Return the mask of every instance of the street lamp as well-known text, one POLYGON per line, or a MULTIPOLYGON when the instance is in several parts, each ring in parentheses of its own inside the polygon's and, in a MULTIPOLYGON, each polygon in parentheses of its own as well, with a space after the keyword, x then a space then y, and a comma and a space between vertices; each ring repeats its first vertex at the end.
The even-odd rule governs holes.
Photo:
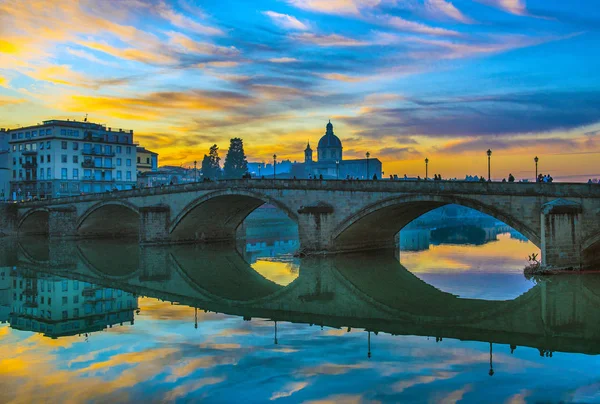
POLYGON ((425 180, 429 179, 428 178, 428 165, 429 159, 427 158, 425 158, 426 172, 425 180))
POLYGON ((194 182, 197 182, 197 162, 195 159, 194 164, 194 182))
POLYGON ((535 173, 535 182, 538 182, 538 163, 539 159, 537 156, 534 158, 535 166, 536 166, 535 173))
POLYGON ((276 161, 277 155, 275 154, 273 155, 273 159, 274 165, 273 163, 274 171, 273 177, 275 181, 276 177, 276 161))
POLYGON ((339 160, 336 160, 336 176, 339 181, 339 160))
POLYGON ((489 358, 490 368, 489 373, 488 371, 489 376, 493 376, 495 372, 494 373, 493 366, 493 359, 492 361, 493 355, 492 348, 492 344, 491 342, 489 343, 490 347, 490 353, 489 358))
POLYGON ((491 176, 490 163, 492 152, 489 148, 487 152, 488 160, 488 181, 491 181, 491 176))
POLYGON ((369 162, 370 152, 367 151, 366 154, 366 169, 367 173, 366 178, 369 179, 369 162))

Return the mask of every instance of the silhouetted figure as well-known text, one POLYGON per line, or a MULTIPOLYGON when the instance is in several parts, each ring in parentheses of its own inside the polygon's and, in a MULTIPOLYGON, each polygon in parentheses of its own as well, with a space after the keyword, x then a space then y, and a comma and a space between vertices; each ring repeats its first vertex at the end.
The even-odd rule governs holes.
POLYGON ((508 178, 508 182, 512 182, 511 183, 515 181, 515 179, 513 175, 511 174, 513 173, 510 173, 508 178))
POLYGON ((378 179, 376 174, 374 174, 372 179, 376 181, 378 179))
POLYGON ((323 176, 321 173, 319 176, 319 180, 323 180, 323 176))
POLYGON ((417 180, 420 181, 421 179, 420 175, 419 177, 418 175, 417 180))

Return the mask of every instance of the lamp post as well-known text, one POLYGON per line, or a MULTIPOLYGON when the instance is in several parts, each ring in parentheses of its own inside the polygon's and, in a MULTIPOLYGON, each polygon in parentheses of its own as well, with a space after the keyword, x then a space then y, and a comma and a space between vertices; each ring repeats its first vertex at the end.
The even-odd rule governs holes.
POLYGON ((429 179, 428 178, 428 165, 429 159, 427 158, 425 158, 426 171, 425 180, 429 179))
POLYGON ((538 163, 539 159, 537 156, 534 158, 535 166, 535 182, 538 182, 538 163))
POLYGON ((276 177, 276 161, 277 155, 275 154, 273 155, 273 159, 274 165, 273 163, 274 171, 273 178, 275 181, 276 177))
POLYGON ((367 151, 366 154, 366 170, 367 172, 366 179, 369 179, 369 162, 370 152, 367 151))
POLYGON ((336 160, 336 176, 339 181, 339 160, 336 160))
POLYGON ((488 181, 491 181, 491 166, 490 164, 492 152, 491 149, 488 149, 487 153, 488 159, 488 181))
POLYGON ((197 182, 197 162, 195 159, 194 164, 194 182, 197 182))

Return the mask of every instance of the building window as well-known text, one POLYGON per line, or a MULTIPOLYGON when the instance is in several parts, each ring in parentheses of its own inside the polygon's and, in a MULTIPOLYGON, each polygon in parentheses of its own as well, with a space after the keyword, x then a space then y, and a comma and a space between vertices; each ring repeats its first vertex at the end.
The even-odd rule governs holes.
POLYGON ((51 179, 52 178, 51 173, 51 169, 49 166, 47 169, 47 179, 51 179))
POLYGON ((121 181, 122 179, 122 171, 117 171, 116 175, 116 179, 117 181, 121 181))
POLYGON ((60 133, 62 137, 63 136, 66 136, 67 132, 66 129, 61 129, 60 133))
POLYGON ((116 163, 116 164, 118 167, 122 166, 122 160, 121 158, 117 158, 116 163))
POLYGON ((131 166, 131 159, 126 159, 126 166, 129 167, 131 166))
POLYGON ((47 150, 51 149, 51 143, 52 142, 48 141, 46 143, 46 149, 49 149, 47 150))
POLYGON ((67 168, 62 168, 61 171, 61 179, 67 179, 67 168))
POLYGON ((40 168, 40 179, 44 179, 44 168, 40 168))
POLYGON ((62 290, 63 292, 67 292, 68 290, 68 279, 67 281, 66 279, 62 281, 62 290))
POLYGON ((51 135, 52 133, 52 129, 46 129, 46 135, 51 135))
POLYGON ((126 154, 131 154, 131 147, 126 147, 126 154))
POLYGON ((74 304, 78 304, 79 302, 79 297, 80 296, 77 295, 73 296, 73 302, 74 304))
POLYGON ((68 159, 67 161, 67 155, 61 155, 61 162, 63 163, 67 163, 68 159))
POLYGON ((91 170, 92 169, 84 169, 84 178, 86 179, 90 179, 92 175, 91 170))
POLYGON ((19 144, 19 151, 23 151, 23 144, 19 144))
MULTIPOLYGON (((77 280, 73 280, 73 290, 79 290, 79 281, 77 280)), ((76 301, 74 300, 75 303, 79 302, 78 301, 78 300, 76 301)))
POLYGON ((140 162, 140 158, 138 155, 137 160, 138 165, 140 162))
POLYGON ((130 181, 131 179, 131 173, 132 172, 128 171, 126 173, 126 180, 130 181))
POLYGON ((146 164, 150 164, 150 158, 146 158, 146 164))
POLYGON ((12 151, 15 152, 16 152, 17 148, 16 145, 13 145, 12 147, 12 151))
POLYGON ((63 296, 62 299, 62 305, 64 305, 68 304, 68 298, 67 296, 63 296))
POLYGON ((31 134, 32 137, 37 137, 37 131, 32 131, 31 134))
POLYGON ((16 170, 13 170, 13 179, 16 179, 16 170))
POLYGON ((61 144, 61 149, 66 150, 67 150, 67 141, 62 141, 61 144))
POLYGON ((78 150, 79 148, 79 143, 77 142, 73 142, 72 146, 73 148, 73 150, 78 150))
POLYGON ((73 178, 74 180, 78 180, 79 179, 78 170, 79 169, 74 168, 73 171, 73 178))
POLYGON ((62 311, 62 319, 68 319, 68 312, 69 311, 66 310, 62 311))
POLYGON ((16 157, 13 157, 13 165, 16 165, 16 157))
POLYGON ((104 167, 107 168, 112 168, 112 158, 104 158, 104 167))
POLYGON ((116 151, 117 153, 121 153, 122 151, 122 147, 120 146, 116 146, 116 151))
POLYGON ((109 145, 105 145, 105 154, 111 154, 112 152, 112 146, 109 145))
POLYGON ((78 157, 79 156, 75 155, 73 157, 73 163, 78 163, 78 157))
POLYGON ((44 149, 44 142, 40 142, 39 145, 39 149, 42 150, 44 149))
POLYGON ((51 161, 51 155, 48 154, 47 157, 47 162, 50 163, 51 161))

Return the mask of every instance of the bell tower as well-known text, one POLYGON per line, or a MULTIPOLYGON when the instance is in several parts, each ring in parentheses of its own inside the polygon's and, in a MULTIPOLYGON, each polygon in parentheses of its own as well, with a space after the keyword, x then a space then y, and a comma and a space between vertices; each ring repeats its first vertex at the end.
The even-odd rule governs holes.
POLYGON ((312 150, 310 146, 310 144, 308 141, 307 146, 304 152, 305 154, 305 163, 308 164, 312 163, 313 161, 312 154, 312 150))

